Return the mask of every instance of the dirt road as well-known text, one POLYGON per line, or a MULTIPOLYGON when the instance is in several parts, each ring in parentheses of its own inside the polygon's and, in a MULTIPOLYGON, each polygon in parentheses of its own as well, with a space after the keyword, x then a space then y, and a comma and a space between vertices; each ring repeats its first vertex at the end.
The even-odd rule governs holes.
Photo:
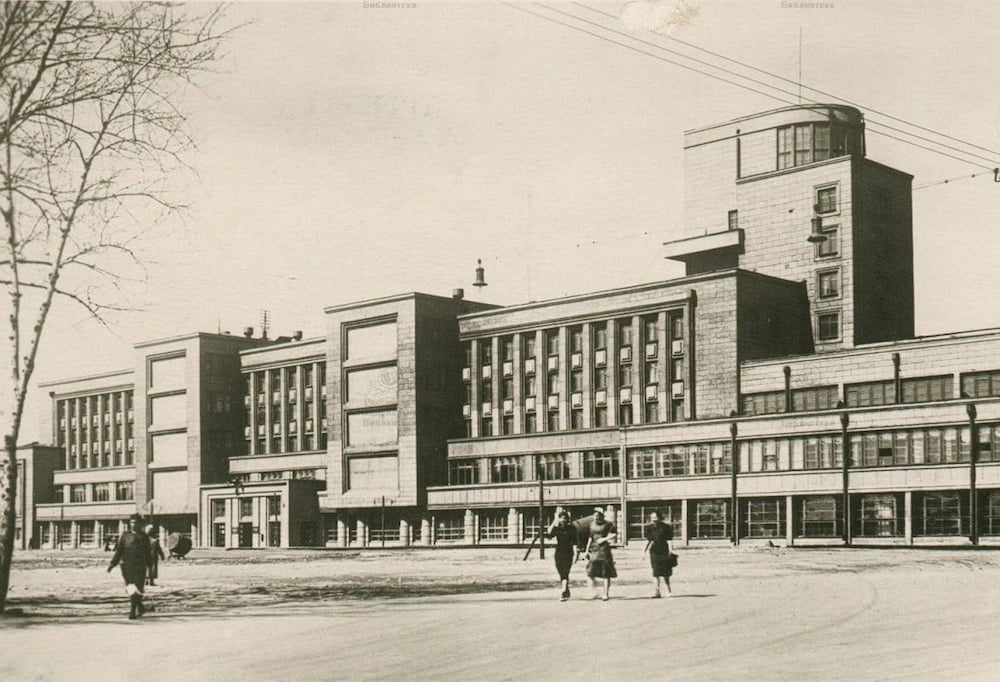
POLYGON ((106 558, 99 553, 22 553, 15 572, 11 604, 25 615, 0 621, 0 680, 116 680, 147 666, 146 679, 225 680, 431 679, 440 680, 830 679, 933 679, 996 680, 1000 674, 1000 651, 992 629, 1000 614, 1000 552, 949 550, 689 550, 682 553, 673 599, 649 599, 648 571, 638 548, 618 552, 619 577, 609 602, 591 601, 582 580, 575 581, 572 600, 559 603, 551 562, 523 561, 516 550, 442 550, 402 552, 196 553, 192 560, 161 565, 162 587, 150 590, 157 611, 138 621, 128 621, 119 577, 102 573, 106 558))

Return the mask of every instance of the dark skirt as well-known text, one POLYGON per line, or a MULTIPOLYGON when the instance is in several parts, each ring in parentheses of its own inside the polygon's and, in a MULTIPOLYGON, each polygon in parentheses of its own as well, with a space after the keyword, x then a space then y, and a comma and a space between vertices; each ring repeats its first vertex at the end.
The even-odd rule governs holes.
POLYGON ((570 571, 574 562, 574 555, 572 554, 564 555, 556 554, 555 559, 555 565, 560 578, 560 580, 568 580, 570 571))
POLYGON ((617 574, 613 559, 596 559, 589 562, 587 569, 587 573, 590 578, 616 578, 617 574))
POLYGON ((121 568, 122 575, 126 585, 135 585, 139 592, 143 592, 146 576, 146 566, 141 566, 137 567, 131 566, 127 567, 122 563, 121 568))
POLYGON ((650 560, 653 577, 662 577, 669 578, 672 574, 672 568, 670 564, 670 554, 665 554, 663 555, 650 555, 650 560))

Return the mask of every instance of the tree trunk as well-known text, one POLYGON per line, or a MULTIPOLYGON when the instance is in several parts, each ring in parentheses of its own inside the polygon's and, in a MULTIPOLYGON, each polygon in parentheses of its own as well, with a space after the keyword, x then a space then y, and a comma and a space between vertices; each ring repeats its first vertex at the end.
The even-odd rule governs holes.
POLYGON ((16 442, 16 435, 9 434, 4 437, 4 452, 6 459, 3 463, 3 470, 0 476, 0 507, 0 574, 0 615, 4 615, 14 548, 16 517, 16 479, 17 475, 16 442))

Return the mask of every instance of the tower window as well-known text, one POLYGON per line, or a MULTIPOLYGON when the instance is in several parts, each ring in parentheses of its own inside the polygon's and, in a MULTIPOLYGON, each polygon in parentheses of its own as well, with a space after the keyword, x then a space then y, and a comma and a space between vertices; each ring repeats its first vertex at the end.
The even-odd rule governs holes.
POLYGON ((840 339, 840 311, 832 311, 817 314, 818 339, 821 341, 832 341, 840 339))
POLYGON ((833 213, 838 210, 837 191, 837 186, 820 188, 816 192, 816 202, 815 207, 818 214, 833 213))
POLYGON ((818 294, 820 298, 834 298, 840 296, 840 279, 838 270, 829 270, 827 271, 822 271, 818 273, 818 294))

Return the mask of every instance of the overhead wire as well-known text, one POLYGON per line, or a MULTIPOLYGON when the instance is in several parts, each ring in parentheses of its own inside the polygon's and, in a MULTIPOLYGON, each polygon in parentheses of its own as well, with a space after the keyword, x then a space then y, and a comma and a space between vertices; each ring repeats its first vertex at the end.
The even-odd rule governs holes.
MULTIPOLYGON (((750 91, 790 105, 796 103, 749 86, 655 54, 550 16, 508 3, 504 3, 513 8, 562 26, 694 72, 750 91)), ((690 56, 607 26, 538 2, 532 3, 555 13, 598 28, 604 31, 622 36, 628 39, 681 57, 790 96, 797 97, 796 93, 690 56)), ((989 161, 995 164, 1000 162, 962 149, 903 130, 882 122, 869 120, 869 123, 943 147, 950 151, 989 161)), ((988 170, 993 168, 977 162, 872 129, 872 133, 988 170)), ((577 5, 606 16, 617 19, 612 15, 574 1, 577 5)), ((795 82, 751 66, 744 66, 789 82, 795 82)), ((833 95, 829 95, 854 106, 860 106, 833 95)), ((810 90, 827 94, 813 88, 806 87, 810 90)), ((970 143, 961 142, 969 146, 977 146, 970 143)), ((948 136, 932 131, 944 137, 948 136)))
MULTIPOLYGON (((726 61, 791 84, 800 86, 808 90, 839 101, 904 124, 974 148, 994 154, 1000 155, 1000 151, 994 150, 950 135, 933 129, 852 101, 834 94, 807 85, 741 61, 682 40, 672 36, 662 35, 666 39, 726 61)), ((577 0, 571 0, 572 4, 612 19, 619 20, 616 16, 588 5, 577 0)))

